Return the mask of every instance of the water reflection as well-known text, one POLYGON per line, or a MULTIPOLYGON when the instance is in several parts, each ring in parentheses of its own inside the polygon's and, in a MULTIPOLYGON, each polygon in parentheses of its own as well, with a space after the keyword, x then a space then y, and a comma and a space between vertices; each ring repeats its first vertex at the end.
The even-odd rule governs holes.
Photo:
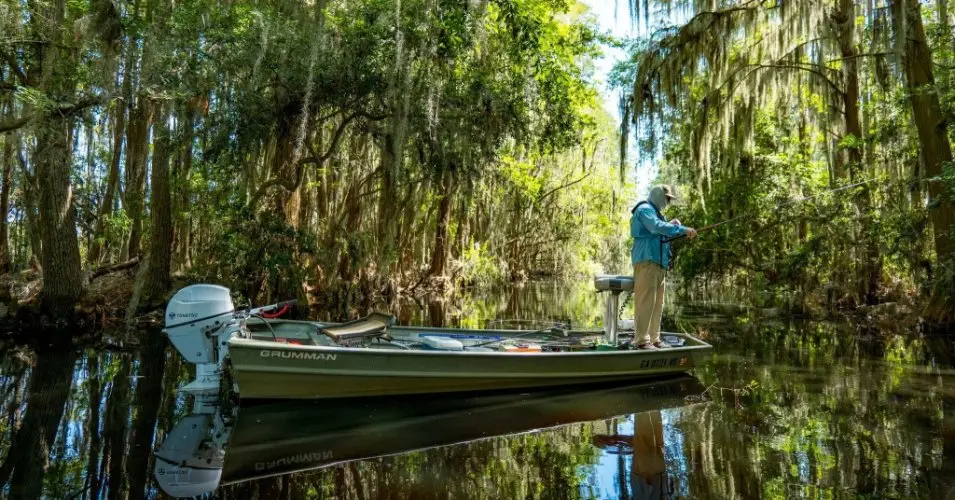
MULTIPOLYGON (((562 389, 543 392, 428 398, 381 399, 360 401, 283 402, 254 404, 236 409, 207 400, 198 400, 192 413, 171 431, 157 453, 156 479, 163 491, 174 496, 192 496, 212 491, 216 487, 370 458, 404 455, 411 453, 441 456, 459 454, 469 462, 493 464, 495 456, 478 457, 471 453, 482 439, 496 441, 488 450, 499 456, 497 450, 508 446, 507 440, 499 437, 546 429, 542 435, 547 439, 560 441, 563 434, 583 435, 592 432, 593 421, 630 413, 652 411, 658 415, 661 408, 684 406, 704 389, 692 376, 675 379, 620 387, 562 389), (463 450, 434 450, 458 444, 463 450)), ((430 473, 440 476, 440 482, 454 483, 455 478, 446 474, 448 464, 427 460, 439 466, 430 473)), ((365 484, 364 489, 374 494, 375 484, 365 484)), ((574 471, 548 471, 553 474, 570 473, 574 471)), ((479 491, 467 491, 469 497, 479 491)))
MULTIPOLYGON (((4 430, 9 437, 5 442, 9 447, 5 450, 3 463, 0 467, 0 484, 9 485, 10 498, 37 498, 41 493, 45 478, 50 468, 49 458, 60 429, 60 421, 67 422, 62 418, 69 399, 75 353, 71 351, 50 350, 37 353, 30 372, 23 403, 15 397, 5 407, 8 412, 4 430)), ((20 395, 24 372, 21 366, 13 378, 14 383, 4 388, 4 394, 20 395)), ((63 454, 63 449, 57 449, 54 453, 63 454)))
MULTIPOLYGON (((222 402, 187 399, 174 392, 190 371, 155 333, 143 332, 144 344, 134 352, 7 350, 0 367, 0 495, 16 498, 154 498, 211 491, 216 498, 567 498, 801 498, 863 496, 882 498, 951 498, 955 473, 955 382, 950 343, 882 332, 860 334, 855 324, 769 320, 757 314, 721 313, 678 306, 670 309, 664 325, 707 336, 717 348, 712 361, 694 372, 694 378, 632 387, 600 387, 581 392, 520 394, 339 404, 289 403, 234 407, 222 402), (173 474, 185 489, 175 490, 155 478, 173 474), (182 471, 189 467, 202 472, 186 478, 182 471)), ((540 318, 583 325, 602 315, 601 304, 585 293, 549 285, 401 313, 412 324, 442 320, 447 325, 484 326, 488 321, 540 318)))

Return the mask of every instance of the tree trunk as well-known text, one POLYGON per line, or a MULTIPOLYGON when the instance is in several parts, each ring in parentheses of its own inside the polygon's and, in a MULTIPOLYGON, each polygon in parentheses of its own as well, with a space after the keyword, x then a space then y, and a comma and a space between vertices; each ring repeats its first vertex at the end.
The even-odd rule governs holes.
POLYGON ((401 223, 398 228, 398 252, 399 258, 398 271, 397 276, 414 268, 414 235, 412 230, 414 226, 415 219, 418 214, 416 207, 420 206, 417 202, 417 191, 415 183, 408 182, 406 186, 406 193, 403 199, 402 207, 401 223))
MULTIPOLYGON (((955 37, 953 37, 952 28, 949 24, 948 4, 948 0, 937 0, 937 4, 940 28, 942 33, 947 33, 947 39, 952 46, 950 50, 955 51, 955 37)), ((951 61, 951 56, 947 59, 951 61)))
MULTIPOLYGON (((38 218, 33 229, 38 230, 41 242, 40 257, 44 283, 41 302, 41 308, 45 314, 56 317, 72 314, 74 305, 83 291, 83 279, 74 214, 70 174, 72 145, 70 132, 73 120, 69 113, 46 113, 37 124, 34 132, 36 148, 34 157, 38 218)), ((39 82, 37 89, 55 102, 70 102, 74 101, 76 88, 75 77, 78 51, 72 47, 70 21, 67 17, 65 0, 56 0, 48 3, 30 3, 31 9, 35 9, 31 18, 31 30, 46 42, 35 47, 35 60, 29 71, 29 80, 39 82)))
POLYGON ((163 395, 162 387, 164 366, 166 362, 165 349, 165 339, 159 330, 148 331, 146 344, 139 357, 139 375, 134 406, 136 414, 130 439, 131 447, 128 458, 127 474, 129 478, 129 499, 142 499, 146 497, 146 484, 154 434, 163 395))
POLYGON ((150 254, 141 305, 147 307, 159 305, 170 288, 170 276, 172 241, 172 221, 169 171, 170 145, 170 136, 168 124, 168 108, 163 106, 164 110, 159 113, 159 119, 156 124, 154 150, 151 175, 151 235, 149 243, 150 254))
POLYGON ((384 136, 380 153, 380 170, 382 174, 381 193, 379 200, 378 221, 379 259, 377 264, 381 272, 387 274, 390 267, 398 258, 397 245, 398 225, 401 221, 394 218, 398 197, 398 179, 402 171, 407 132, 411 93, 410 85, 411 69, 403 64, 406 56, 402 50, 396 53, 395 67, 391 80, 391 115, 387 121, 387 132, 384 136))
MULTIPOLYGON (((31 375, 27 395, 26 412, 20 427, 16 433, 5 461, 1 469, 7 474, 11 473, 10 482, 9 499, 33 499, 41 497, 45 475, 49 466, 48 460, 51 448, 56 438, 57 430, 69 397, 76 355, 73 350, 40 352, 36 364, 31 375)), ((6 484, 6 477, 0 478, 0 484, 6 484)))
POLYGON ((140 96, 136 106, 131 112, 126 134, 127 146, 126 171, 125 170, 126 189, 124 196, 124 203, 131 226, 129 237, 121 260, 125 260, 140 253, 141 247, 143 217, 145 205, 144 200, 146 184, 146 166, 149 147, 149 129, 153 115, 153 102, 144 96, 140 96))
POLYGON ((175 219, 174 236, 174 245, 173 270, 178 272, 191 268, 190 252, 191 230, 191 220, 188 216, 190 197, 189 179, 192 167, 194 132, 194 112, 187 106, 184 114, 183 131, 182 157, 173 174, 174 178, 174 187, 176 195, 173 213, 175 219))
MULTIPOLYGON (((175 421, 175 413, 178 397, 176 391, 166 391, 163 395, 159 413, 157 419, 159 429, 167 430, 172 428, 175 421)), ((172 387, 178 385, 180 378, 181 360, 181 356, 168 356, 166 359, 167 366, 164 366, 163 387, 172 387)))
MULTIPOLYGON (((864 135, 862 128, 859 104, 860 98, 860 90, 857 53, 855 39, 855 0, 839 0, 839 13, 833 16, 837 24, 844 77, 846 84, 844 100, 846 135, 853 138, 847 149, 848 170, 850 182, 859 182, 863 169, 863 149, 862 142, 864 135)), ((859 237, 864 245, 862 278, 859 289, 866 303, 871 305, 877 302, 877 294, 881 281, 881 268, 877 242, 873 228, 871 191, 867 185, 862 185, 856 198, 855 202, 862 216, 859 237)))
POLYGON ((351 254, 355 251, 353 238, 358 230, 361 217, 360 188, 358 180, 351 182, 345 199, 345 238, 347 243, 344 249, 342 249, 339 262, 339 277, 344 282, 349 282, 354 278, 355 263, 351 258, 351 254))
POLYGON ((126 497, 127 488, 127 478, 125 466, 127 456, 126 443, 126 433, 128 420, 131 362, 129 356, 124 356, 120 361, 120 366, 113 378, 110 393, 107 401, 105 429, 106 449, 103 459, 108 461, 107 499, 112 500, 122 499, 126 497))
POLYGON ((427 305, 429 322, 428 327, 445 327, 447 314, 446 303, 444 300, 439 299, 429 301, 427 305))
MULTIPOLYGON (((38 267, 38 260, 42 252, 42 241, 40 236, 39 223, 37 211, 36 190, 35 181, 28 176, 24 169, 21 181, 23 187, 26 230, 28 234, 29 238, 31 253, 30 263, 31 267, 38 267)), ((26 164, 21 155, 20 161, 26 164)))
POLYGON ((4 141, 3 156, 0 160, 0 164, 2 164, 2 182, 0 182, 0 223, 0 274, 4 274, 10 272, 11 268, 11 255, 9 241, 9 235, 8 214, 10 210, 10 195, 12 187, 12 181, 13 167, 15 151, 12 136, 8 136, 4 141))
MULTIPOLYGON (((119 170, 126 119, 126 110, 124 106, 116 106, 114 111, 115 115, 114 119, 112 152, 107 179, 107 185, 103 200, 99 209, 92 242, 88 256, 88 262, 94 265, 99 263, 106 243, 106 223, 112 213, 119 182, 119 170)), ((124 78, 129 80, 129 75, 124 78)))
POLYGON ((396 209, 397 188, 394 176, 396 168, 397 159, 394 152, 395 142, 392 134, 385 134, 380 154, 381 188, 379 197, 377 239, 378 237, 378 260, 379 268, 383 273, 391 265, 395 243, 395 221, 393 215, 396 209))
MULTIPOLYGON (((897 39, 904 40, 901 56, 906 79, 907 89, 924 161, 926 180, 942 175, 942 166, 953 159, 951 145, 948 138, 945 118, 942 112, 934 81, 932 55, 926 39, 918 0, 893 0, 891 4, 897 39)), ((929 197, 929 214, 933 225, 936 251, 939 263, 955 258, 955 208, 945 195, 944 183, 931 180, 928 184, 929 197)), ((937 286, 932 299, 936 319, 955 321, 955 314, 950 306, 938 305, 952 301, 953 292, 937 286)))
POLYGON ((102 441, 100 433, 100 418, 101 382, 99 370, 99 353, 93 353, 88 356, 88 370, 89 374, 88 385, 89 411, 86 430, 90 438, 87 454, 87 465, 86 474, 87 498, 99 498, 101 484, 98 472, 102 441))
POLYGON ((429 275, 434 276, 439 276, 445 274, 447 261, 449 229, 454 187, 453 174, 451 171, 446 171, 442 174, 441 187, 442 191, 438 209, 437 222, 436 226, 434 247, 432 258, 429 270, 429 275))
POLYGON ((42 309, 48 315, 58 317, 70 315, 83 290, 83 276, 74 216, 71 181, 71 146, 69 138, 69 130, 72 120, 63 117, 49 116, 37 131, 36 176, 38 183, 38 203, 40 237, 42 241, 41 263, 43 274, 42 309))
MULTIPOLYGON (((285 114, 279 118, 276 127, 274 150, 270 167, 270 179, 288 179, 290 175, 295 175, 292 168, 294 159, 296 135, 301 120, 300 109, 290 109, 294 106, 290 105, 286 109, 285 114)), ((282 214, 283 219, 288 220, 286 213, 292 192, 282 187, 278 189, 272 189, 269 195, 268 206, 275 214, 282 214)))

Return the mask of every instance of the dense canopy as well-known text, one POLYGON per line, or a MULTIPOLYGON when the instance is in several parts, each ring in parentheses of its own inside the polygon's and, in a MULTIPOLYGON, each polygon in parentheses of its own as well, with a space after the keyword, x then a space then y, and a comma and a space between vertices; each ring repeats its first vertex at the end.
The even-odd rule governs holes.
POLYGON ((584 6, 562 0, 448 2, 444 0, 348 0, 329 2, 219 2, 158 0, 69 2, 8 2, 0 11, 0 122, 3 174, 0 232, 0 266, 4 272, 38 268, 43 276, 43 309, 55 313, 68 311, 105 270, 142 261, 139 305, 162 303, 175 276, 223 283, 247 300, 296 297, 320 303, 351 304, 355 299, 455 284, 491 284, 536 274, 562 276, 622 260, 626 235, 618 233, 624 185, 616 183, 615 125, 602 107, 591 71, 602 37, 584 6))

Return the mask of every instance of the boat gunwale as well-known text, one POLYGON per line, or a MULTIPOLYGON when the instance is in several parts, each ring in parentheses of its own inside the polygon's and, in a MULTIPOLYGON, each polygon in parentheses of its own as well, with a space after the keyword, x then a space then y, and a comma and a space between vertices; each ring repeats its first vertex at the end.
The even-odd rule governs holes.
POLYGON ((458 358, 475 356, 508 357, 538 357, 555 358, 628 356, 641 357, 663 355, 670 353, 692 352, 713 349, 711 345, 687 335, 691 339, 699 341, 700 345, 677 346, 660 349, 633 349, 600 351, 596 350, 582 350, 566 352, 557 351, 527 352, 479 351, 455 351, 431 349, 383 349, 356 347, 292 344, 263 340, 235 337, 229 340, 229 348, 237 347, 247 349, 263 349, 297 351, 337 353, 351 353, 359 355, 380 355, 385 352, 389 355, 405 356, 452 357, 458 358))

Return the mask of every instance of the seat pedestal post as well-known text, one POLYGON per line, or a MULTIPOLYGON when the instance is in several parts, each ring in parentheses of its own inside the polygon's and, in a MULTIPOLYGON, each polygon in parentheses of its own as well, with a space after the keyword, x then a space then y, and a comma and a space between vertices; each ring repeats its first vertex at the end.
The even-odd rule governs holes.
POLYGON ((621 292, 617 290, 611 290, 608 296, 604 321, 604 330, 606 342, 616 346, 617 340, 618 328, 617 319, 619 304, 619 296, 621 292))

